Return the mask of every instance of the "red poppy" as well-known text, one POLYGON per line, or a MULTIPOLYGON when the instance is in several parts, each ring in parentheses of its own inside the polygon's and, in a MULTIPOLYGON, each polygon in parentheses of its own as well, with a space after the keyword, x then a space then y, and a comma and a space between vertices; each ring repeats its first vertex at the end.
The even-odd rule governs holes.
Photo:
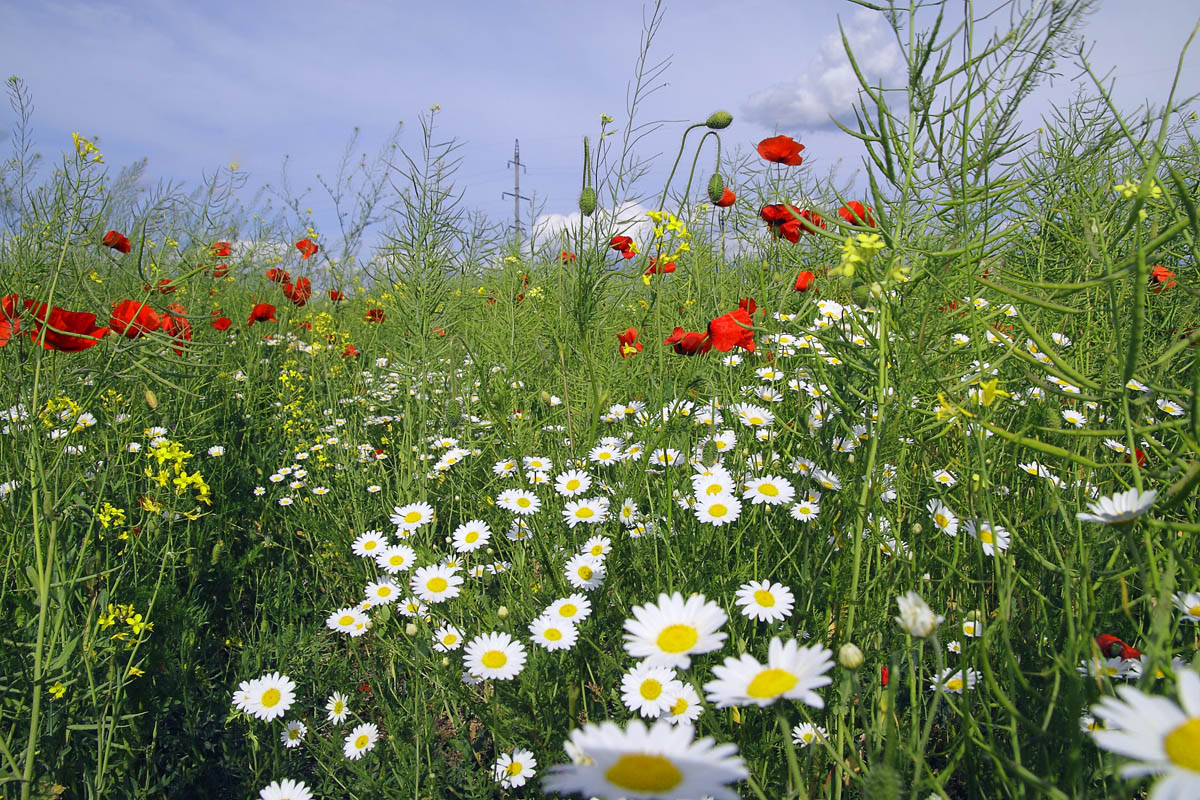
POLYGON ((446 330, 444 326, 435 326, 431 329, 433 333, 438 336, 446 336, 446 330))
POLYGON ((344 300, 344 296, 342 292, 335 290, 330 290, 329 293, 330 300, 334 302, 339 302, 344 300))
POLYGON ((617 334, 619 345, 619 351, 623 358, 627 358, 634 354, 643 350, 643 345, 636 341, 638 334, 637 328, 628 328, 622 333, 617 334))
POLYGON ((317 253, 319 249, 318 245, 310 239, 306 238, 296 242, 295 247, 301 252, 301 260, 307 260, 313 255, 317 253))
POLYGON ((219 315, 215 313, 211 322, 213 328, 218 331, 223 332, 229 329, 232 324, 232 320, 227 317, 219 315))
POLYGON ((313 327, 312 322, 308 320, 304 320, 297 323, 297 327, 307 331, 311 332, 313 327))
POLYGON ((110 230, 104 236, 101 243, 124 254, 131 253, 131 242, 126 236, 114 230, 110 230))
MULTIPOLYGON (((1135 453, 1134 455, 1137 461, 1138 467, 1144 467, 1148 460, 1147 455, 1143 449, 1139 448, 1135 448, 1135 453)), ((1128 453, 1123 456, 1125 463, 1130 463, 1131 459, 1128 453)))
POLYGON ((882 686, 887 687, 889 680, 889 671, 887 666, 881 666, 880 671, 880 682, 882 686))
POLYGON ((138 338, 149 332, 157 330, 161 327, 162 319, 157 312, 142 301, 132 300, 124 300, 114 305, 109 322, 109 326, 113 332, 123 335, 127 338, 132 339, 138 338))
POLYGON ((183 354, 183 342, 192 340, 192 327, 190 321, 185 317, 186 309, 178 303, 173 303, 168 306, 168 311, 162 314, 161 330, 174 338, 173 350, 178 356, 183 354))
POLYGON ((1101 634, 1095 638, 1102 653, 1107 657, 1112 658, 1119 655, 1122 659, 1139 659, 1142 655, 1140 651, 1130 646, 1115 636, 1108 634, 1101 634))
POLYGON ((231 243, 226 241, 220 241, 215 243, 211 246, 210 250, 213 256, 220 257, 228 257, 231 253, 231 243))
POLYGON ((803 270, 798 273, 794 286, 795 291, 807 292, 812 286, 815 281, 815 276, 813 272, 808 270, 803 270))
POLYGON ((827 229, 827 223, 819 214, 809 209, 804 209, 800 211, 800 217, 810 225, 801 224, 801 232, 808 234, 814 234, 816 228, 827 229))
POLYGON ((773 236, 781 236, 793 243, 798 243, 800 232, 808 232, 802 226, 798 218, 807 213, 785 204, 771 204, 763 207, 760 211, 760 216, 768 225, 769 229, 773 236))
POLYGON ((368 322, 379 323, 383 322, 385 318, 385 312, 381 309, 371 309, 366 312, 365 319, 368 322))
POLYGON ((738 309, 714 319, 708 325, 708 335, 714 348, 722 352, 728 352, 735 347, 740 347, 750 352, 754 351, 756 347, 754 336, 752 314, 757 308, 754 299, 746 299, 741 302, 738 309))
POLYGON ((298 277, 294 285, 288 281, 283 284, 283 294, 297 306, 304 306, 312 296, 311 282, 306 277, 298 277))
POLYGON ((257 303, 252 310, 247 325, 248 327, 256 322, 266 322, 268 321, 275 322, 279 321, 275 318, 276 308, 274 305, 267 303, 257 303))
POLYGON ((273 282, 282 283, 289 282, 291 278, 290 273, 284 270, 276 268, 272 268, 266 271, 266 275, 267 279, 273 282))
POLYGON ((645 272, 646 275, 655 274, 661 272, 665 274, 676 272, 677 265, 673 262, 668 262, 659 267, 655 257, 649 258, 649 265, 645 272))
POLYGON ((19 298, 17 294, 0 298, 0 347, 6 345, 11 338, 20 332, 20 321, 17 314, 16 304, 19 298))
POLYGON ((342 358, 351 357, 355 357, 359 355, 359 352, 356 347, 352 344, 347 344, 342 354, 342 358))
POLYGON ((1155 265, 1151 271, 1151 287, 1153 292, 1160 293, 1176 286, 1178 284, 1173 279, 1176 275, 1176 273, 1167 269, 1161 265, 1155 265))
POLYGON ((568 251, 562 251, 560 254, 560 262, 564 265, 577 261, 577 257, 575 253, 568 251))
POLYGON ((721 198, 714 204, 716 207, 723 208, 727 208, 733 205, 736 201, 737 195, 727 187, 724 187, 721 198))
POLYGON ((24 302, 25 308, 30 311, 36 323, 31 335, 33 341, 42 344, 43 348, 64 352, 78 352, 92 347, 101 339, 108 335, 110 329, 95 326, 96 314, 70 311, 56 307, 48 308, 46 303, 35 304, 34 300, 30 299, 24 302))
POLYGON ((712 348, 712 344, 707 335, 697 332, 688 332, 677 326, 673 332, 663 343, 673 345, 676 353, 690 356, 699 353, 706 353, 712 348))
POLYGON ((875 227, 876 223, 872 215, 873 208, 864 206, 861 202, 855 201, 851 201, 839 209, 838 214, 843 220, 849 224, 862 226, 875 227))
POLYGON ((781 135, 762 140, 757 146, 757 150, 761 157, 768 161, 791 166, 801 165, 803 159, 799 154, 805 147, 788 136, 781 135))
POLYGON ((219 278, 225 277, 228 273, 228 264, 218 264, 212 271, 212 277, 219 278))
POLYGON ((626 259, 632 259, 636 254, 635 245, 631 237, 619 235, 612 237, 609 247, 621 253, 622 257, 626 259))

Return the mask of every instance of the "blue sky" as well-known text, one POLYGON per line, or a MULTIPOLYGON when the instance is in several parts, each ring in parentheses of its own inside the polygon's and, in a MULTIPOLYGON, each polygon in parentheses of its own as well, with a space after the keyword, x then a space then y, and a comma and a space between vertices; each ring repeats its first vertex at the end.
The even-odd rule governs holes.
MULTIPOLYGON (((72 130, 99 138, 107 163, 116 166, 147 156, 151 176, 196 182, 203 173, 236 160, 255 185, 277 180, 285 153, 294 186, 313 186, 318 226, 328 207, 313 176, 331 174, 355 125, 362 129, 361 149, 373 154, 398 121, 404 121, 400 145, 416 149, 420 140, 419 114, 438 103, 439 131, 463 141, 460 183, 467 206, 510 221, 512 173, 507 167, 516 137, 521 140, 522 194, 535 194, 548 214, 573 211, 578 189, 581 136, 596 133, 601 112, 624 124, 626 89, 638 50, 644 5, 626 0, 598 3, 521 0, 506 2, 229 2, 181 3, 164 0, 52 0, 45 2, 0 2, 6 37, 0 72, 22 77, 35 97, 34 132, 39 151, 49 155, 68 146, 72 130)), ((836 30, 839 17, 875 72, 895 76, 899 57, 879 21, 845 1, 668 0, 664 22, 653 43, 653 56, 672 58, 663 87, 652 96, 641 119, 670 120, 662 136, 647 143, 646 155, 673 146, 684 121, 700 120, 719 107, 733 112, 737 122, 726 133, 726 145, 750 148, 767 134, 786 133, 805 143, 807 161, 822 174, 841 159, 846 176, 858 166, 861 153, 854 141, 832 129, 828 116, 845 116, 852 96, 836 30)), ((1086 29, 1097 68, 1118 75, 1117 98, 1125 106, 1164 101, 1180 49, 1200 14, 1195 0, 1159 0, 1151 7, 1118 0, 1101 0, 1086 29)), ((1032 99, 1028 119, 1072 95, 1075 67, 1060 63, 1064 77, 1032 99)), ((1182 88, 1200 92, 1200 68, 1193 67, 1182 88)), ((11 130, 12 114, 0 110, 0 137, 11 130)))

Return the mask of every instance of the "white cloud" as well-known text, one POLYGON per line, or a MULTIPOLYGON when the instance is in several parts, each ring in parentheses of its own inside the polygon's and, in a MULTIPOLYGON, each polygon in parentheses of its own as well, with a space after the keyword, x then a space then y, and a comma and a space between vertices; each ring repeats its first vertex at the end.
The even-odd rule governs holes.
MULTIPOLYGON (((771 129, 810 129, 833 128, 832 117, 845 123, 857 98, 860 85, 844 49, 840 33, 833 33, 822 38, 821 45, 808 70, 791 80, 775 84, 751 95, 743 106, 743 113, 752 121, 771 129)), ((850 24, 845 26, 846 36, 859 67, 871 82, 892 85, 902 78, 903 57, 891 30, 879 13, 862 9, 856 11, 850 24)))

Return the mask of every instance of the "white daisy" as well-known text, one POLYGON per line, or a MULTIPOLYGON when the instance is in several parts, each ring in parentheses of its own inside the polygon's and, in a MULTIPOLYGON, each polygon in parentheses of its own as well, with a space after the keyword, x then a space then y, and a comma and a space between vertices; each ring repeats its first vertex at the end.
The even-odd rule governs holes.
POLYGON ((606 573, 604 561, 584 552, 573 557, 565 564, 565 574, 568 580, 574 588, 588 590, 596 588, 603 584, 606 573))
POLYGON ((565 503, 562 514, 565 523, 571 528, 581 523, 594 525, 603 522, 607 518, 608 502, 607 498, 601 497, 594 497, 576 501, 572 500, 565 503))
POLYGON ((673 724, 694 723, 703 710, 699 695, 693 686, 689 683, 679 681, 678 685, 668 689, 666 698, 667 708, 662 717, 673 724))
POLYGON ((635 666, 623 676, 621 683, 622 700, 628 709, 646 718, 657 718, 669 708, 669 693, 681 688, 681 683, 677 678, 674 670, 668 667, 656 667, 643 662, 635 666))
POLYGON ((528 779, 536 774, 535 768, 538 762, 531 751, 518 748, 510 754, 501 754, 493 766, 493 776, 505 788, 516 788, 524 785, 528 779))
POLYGON ((568 650, 574 646, 578 639, 578 632, 574 624, 567 620, 543 614, 528 626, 532 640, 540 646, 549 651, 568 650))
POLYGON ((714 680, 704 685, 707 699, 722 708, 734 705, 769 705, 781 698, 799 701, 817 708, 824 708, 824 701, 814 690, 832 683, 832 678, 827 674, 833 667, 832 651, 820 645, 801 647, 795 639, 785 641, 773 636, 769 646, 768 662, 765 666, 746 653, 738 658, 727 657, 723 664, 713 668, 714 680))
POLYGON ((334 631, 347 634, 355 638, 367 632, 370 619, 358 608, 346 607, 333 612, 326 620, 327 627, 334 631))
POLYGON ((1076 517, 1080 521, 1104 524, 1118 524, 1128 522, 1146 513, 1152 507, 1157 495, 1157 490, 1152 490, 1142 493, 1135 488, 1107 497, 1102 497, 1097 501, 1089 504, 1090 512, 1077 512, 1076 517))
POLYGON ((355 554, 364 557, 374 557, 388 545, 388 539, 380 532, 375 530, 371 530, 363 533, 353 542, 352 549, 355 554))
POLYGON ((933 481, 937 484, 942 486, 951 487, 957 484, 957 479, 950 471, 943 469, 942 470, 938 470, 933 473, 933 481))
POLYGON ((281 781, 274 781, 260 791, 259 800, 312 800, 313 794, 304 782, 285 779, 281 781))
POLYGON ((754 479, 746 482, 743 499, 748 500, 753 504, 781 505, 791 502, 795 494, 795 490, 787 480, 780 476, 769 475, 762 478, 754 479))
POLYGON ((982 549, 986 555, 993 556, 1004 553, 1009 547, 1011 540, 1010 534, 1002 527, 985 520, 968 521, 965 526, 967 533, 979 539, 982 544, 982 549))
POLYGON ((299 746, 303 741, 307 732, 307 728, 304 723, 298 720, 292 720, 287 722, 280 735, 280 742, 287 748, 291 749, 299 746))
POLYGON ((330 697, 325 707, 327 711, 327 717, 330 722, 338 724, 344 721, 349 712, 347 696, 340 692, 334 692, 330 697))
POLYGON ((524 490, 516 489, 508 489, 500 493, 496 498, 496 504, 500 507, 520 515, 529 515, 536 514, 541 505, 540 499, 532 493, 524 490))
POLYGON ((737 521, 742 509, 740 500, 732 494, 719 494, 711 496, 698 496, 693 509, 698 521, 718 527, 737 521))
POLYGON ((592 610, 590 601, 584 594, 576 593, 556 601, 544 611, 544 615, 560 621, 565 621, 577 624, 590 616, 592 610))
POLYGON ((415 562, 416 556, 415 549, 403 544, 385 547, 375 558, 380 568, 390 574, 394 574, 411 569, 415 562))
POLYGON ((921 638, 928 637, 945 618, 935 614, 924 600, 916 592, 910 591, 896 599, 901 613, 895 619, 899 626, 908 634, 921 638))
POLYGON ((400 598, 400 588, 396 583, 389 579, 381 581, 375 581, 368 584, 365 588, 365 594, 367 599, 371 601, 372 605, 384 605, 389 604, 400 598))
POLYGON ((523 669, 526 659, 526 650, 520 642, 512 639, 509 634, 501 632, 492 632, 476 636, 465 646, 463 661, 465 669, 471 674, 486 679, 507 680, 516 677, 523 669))
POLYGON ((965 689, 969 690, 975 687, 979 675, 974 669, 964 669, 945 668, 937 678, 931 679, 930 684, 931 689, 960 695, 965 689))
POLYGON ((946 506, 940 501, 936 499, 932 499, 927 503, 927 508, 934 521, 935 524, 940 531, 952 537, 957 535, 959 520, 955 514, 946 506))
POLYGON ((472 552, 486 546, 490 540, 491 531, 487 523, 480 520, 472 520, 458 526, 453 533, 453 545, 456 551, 460 553, 472 552))
POLYGON ((410 589, 422 602, 431 603, 440 603, 458 596, 460 592, 460 587, 464 580, 455 569, 442 565, 432 565, 418 568, 410 579, 410 589))
POLYGON ((786 586, 765 581, 753 581, 741 586, 736 594, 736 604, 742 607, 742 613, 746 616, 760 621, 777 622, 781 621, 789 616, 793 607, 794 595, 786 586))
POLYGON ((555 489, 562 497, 572 497, 580 494, 588 490, 592 483, 592 479, 583 470, 569 470, 558 475, 555 480, 555 489))
POLYGON ((372 749, 378 739, 379 733, 377 726, 370 723, 364 723, 355 727, 345 739, 343 748, 344 756, 349 759, 356 760, 360 759, 365 752, 372 749))
POLYGON ((807 522, 817 518, 820 512, 820 507, 818 503, 806 499, 792 505, 789 511, 792 518, 798 521, 807 522))
POLYGON ((275 672, 250 681, 245 681, 239 684, 239 690, 234 696, 234 703, 239 710, 252 715, 259 719, 269 721, 283 715, 291 706, 295 698, 295 683, 287 677, 275 672))
POLYGON ((627 653, 635 658, 643 658, 654 666, 668 666, 685 669, 691 664, 691 656, 719 650, 727 636, 718 630, 728 621, 725 612, 716 604, 709 601, 701 594, 693 594, 686 600, 677 592, 671 595, 659 594, 658 604, 650 603, 632 608, 633 618, 624 620, 624 646, 627 653))
POLYGON ((427 503, 420 502, 394 507, 390 520, 396 527, 398 532, 412 533, 433 520, 434 516, 433 508, 427 503))
POLYGON ((1176 607, 1183 612, 1183 619, 1192 622, 1200 623, 1200 593, 1187 593, 1185 594, 1174 594, 1173 600, 1176 607))
POLYGON ((828 735, 825 729, 810 723, 799 723, 793 727, 792 731, 793 743, 801 747, 806 747, 815 743, 826 739, 828 735))
POLYGON ((434 649, 439 652, 447 652, 458 649, 462 644, 463 637, 461 631, 452 625, 444 625, 434 632, 434 649))
POLYGON ((1182 416, 1185 412, 1184 407, 1176 402, 1163 398, 1156 399, 1156 404, 1160 410, 1169 415, 1175 417, 1182 416))

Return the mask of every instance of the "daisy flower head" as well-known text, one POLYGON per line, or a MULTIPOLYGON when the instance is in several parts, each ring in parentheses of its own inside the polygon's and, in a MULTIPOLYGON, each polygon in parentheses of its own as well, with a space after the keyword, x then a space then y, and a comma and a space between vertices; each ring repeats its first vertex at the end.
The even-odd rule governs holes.
POLYGON ((567 650, 572 649, 578 640, 578 632, 574 624, 567 620, 543 614, 528 626, 531 634, 532 641, 548 651, 567 650))
POLYGON ((327 717, 330 722, 338 724, 344 721, 349 712, 347 696, 340 692, 334 692, 330 697, 325 707, 327 712, 327 717))
POLYGON ((1063 419, 1068 423, 1077 428, 1082 428, 1087 422, 1086 417, 1078 411, 1073 409, 1066 409, 1061 412, 1063 419))
POLYGON ((592 480, 588 474, 581 470, 569 470, 558 475, 555 480, 555 489, 562 497, 572 497, 580 494, 588 490, 592 484, 592 480))
POLYGON ((303 741, 307 732, 307 728, 304 723, 298 720, 292 720, 287 722, 280 735, 280 742, 287 748, 291 749, 299 746, 303 741))
POLYGON ((313 794, 304 782, 285 779, 281 781, 274 781, 260 791, 259 800, 312 800, 313 794))
POLYGON ((472 520, 458 526, 453 533, 453 545, 456 551, 460 553, 472 552, 486 546, 490 540, 491 530, 487 523, 480 520, 472 520))
POLYGON ((710 496, 706 495, 697 497, 693 510, 699 521, 718 527, 734 522, 739 518, 742 508, 740 500, 734 494, 718 494, 710 496))
POLYGON ((789 511, 790 516, 794 519, 801 522, 808 522, 816 518, 820 512, 820 507, 818 503, 803 498, 801 501, 792 505, 789 511))
POLYGON ((1200 623, 1200 593, 1177 594, 1172 597, 1176 608, 1183 612, 1183 619, 1195 623, 1200 623))
POLYGON ((1075 515, 1079 521, 1103 524, 1120 524, 1132 521, 1146 513, 1152 507, 1157 495, 1157 489, 1142 493, 1135 488, 1107 497, 1101 497, 1095 502, 1089 503, 1090 512, 1079 512, 1075 515))
POLYGON ((824 708, 824 701, 814 690, 832 683, 828 673, 834 665, 831 650, 819 645, 801 647, 796 640, 790 639, 785 642, 776 636, 770 641, 767 665, 760 664, 752 655, 744 654, 737 658, 727 657, 722 665, 714 667, 713 674, 715 679, 704 686, 707 699, 721 708, 736 705, 770 705, 780 698, 799 701, 817 708, 824 708))
POLYGON ((584 595, 580 593, 575 593, 552 603, 542 614, 558 621, 564 621, 576 624, 588 618, 592 611, 590 600, 584 595))
POLYGON ((242 682, 234 696, 234 704, 239 710, 252 715, 262 720, 269 721, 281 716, 290 708, 295 698, 295 683, 287 677, 275 672, 250 681, 242 682))
POLYGON ((939 624, 944 621, 944 617, 935 614, 921 596, 912 590, 897 598, 900 614, 896 619, 897 624, 907 633, 918 638, 924 638, 932 634, 939 624))
POLYGON ((551 461, 540 456, 527 456, 523 458, 523 465, 526 470, 539 471, 545 472, 550 470, 553 466, 551 461))
POLYGON ((1159 697, 1147 695, 1132 686, 1117 687, 1118 698, 1105 697, 1091 708, 1092 714, 1106 723, 1106 728, 1090 732, 1100 748, 1133 759, 1119 770, 1124 777, 1133 778, 1149 775, 1164 775, 1154 786, 1150 796, 1156 800, 1200 796, 1200 674, 1190 669, 1182 669, 1177 674, 1178 703, 1159 697))
POLYGON ((434 632, 434 649, 438 652, 447 652, 458 649, 462 644, 463 637, 461 631, 452 625, 444 625, 434 632))
POLYGON ((542 784, 545 791, 594 797, 651 800, 658 798, 699 798, 708 796, 716 800, 738 800, 739 794, 725 785, 746 779, 748 772, 733 743, 717 744, 709 736, 694 742, 695 730, 690 724, 673 725, 661 718, 648 728, 640 719, 632 719, 623 730, 613 722, 588 723, 572 732, 564 747, 575 763, 552 767, 542 784))
POLYGON ((677 679, 674 669, 667 667, 655 667, 643 662, 634 667, 624 675, 621 682, 622 700, 628 709, 646 718, 657 718, 668 709, 671 694, 683 684, 677 679))
POLYGON ((400 587, 393 581, 389 579, 379 581, 374 581, 368 584, 365 588, 365 594, 367 599, 374 605, 386 605, 398 599, 400 595, 400 587))
POLYGON ((496 498, 496 504, 500 507, 519 515, 526 516, 536 514, 541 506, 541 500, 534 494, 525 490, 515 489, 508 489, 500 493, 496 498))
POLYGON ((945 469, 941 469, 934 472, 932 477, 935 484, 946 487, 952 487, 957 484, 957 479, 952 473, 945 469))
POLYGON ((630 527, 638 522, 640 518, 640 514, 635 501, 631 498, 626 497, 617 513, 617 517, 623 526, 630 527))
POLYGON ((343 752, 345 757, 352 760, 359 760, 364 753, 374 748, 379 736, 379 731, 377 726, 371 723, 357 725, 344 740, 343 752))
POLYGON ((795 494, 795 490, 789 482, 783 477, 769 475, 764 477, 747 481, 742 499, 749 500, 753 504, 779 505, 791 502, 795 494))
POLYGON ((936 499, 931 499, 927 505, 927 509, 932 517, 937 528, 944 533, 952 537, 957 535, 959 520, 949 508, 940 501, 936 499))
POLYGON ((753 581, 741 586, 736 594, 736 604, 741 607, 743 614, 749 618, 772 623, 782 621, 790 615, 794 602, 794 595, 786 586, 768 581, 753 581))
POLYGON ((572 500, 565 503, 562 514, 565 523, 571 528, 581 523, 594 525, 603 522, 607 517, 609 504, 607 498, 601 497, 594 497, 576 501, 572 500))
POLYGON ((460 592, 460 587, 465 578, 457 574, 457 570, 443 565, 431 565, 416 569, 410 580, 410 590, 424 603, 440 603, 458 596, 460 592))
POLYGON ((516 462, 512 460, 504 460, 496 462, 493 466, 493 473, 500 477, 506 477, 510 476, 516 472, 517 468, 516 462))
POLYGON ((979 675, 974 669, 964 669, 945 668, 938 677, 931 679, 930 688, 934 690, 938 690, 949 693, 962 694, 965 689, 969 690, 975 687, 979 675))
POLYGON ((373 558, 385 548, 388 546, 388 540, 380 531, 374 530, 370 530, 365 532, 355 539, 352 549, 355 554, 364 557, 373 558))
POLYGON ((367 632, 369 624, 369 618, 357 608, 347 607, 334 612, 326 619, 326 626, 331 630, 349 635, 353 638, 360 636, 367 632))
POLYGON ((428 503, 420 502, 395 507, 390 518, 391 522, 396 526, 398 532, 411 534, 434 519, 434 510, 428 503))
POLYGON ((414 549, 406 545, 387 546, 376 556, 376 560, 381 569, 390 574, 394 574, 411 569, 417 556, 414 549))
POLYGON ((689 683, 678 681, 678 685, 668 690, 667 695, 667 708, 662 717, 673 724, 694 723, 702 712, 703 708, 699 695, 693 686, 689 683))
POLYGON ((1161 411, 1173 417, 1181 416, 1185 413, 1182 405, 1166 398, 1160 398, 1156 400, 1156 404, 1161 411))
POLYGON ((537 763, 536 759, 531 751, 518 748, 510 754, 501 754, 493 766, 493 776, 505 788, 516 788, 524 785, 528 779, 534 776, 537 763))
POLYGON ((968 533, 980 540, 984 553, 989 556, 993 556, 1004 553, 1008 548, 1011 542, 1010 534, 1002 527, 985 520, 967 521, 966 528, 968 533))
POLYGON ((623 454, 620 447, 611 447, 604 444, 600 444, 590 450, 588 454, 589 460, 602 466, 610 466, 615 464, 622 460, 623 454))
POLYGON ((658 602, 632 607, 633 618, 624 620, 624 648, 631 657, 645 659, 654 666, 666 666, 686 669, 691 664, 691 656, 715 651, 721 648, 727 634, 718 631, 728 619, 724 611, 715 603, 708 601, 703 594, 693 594, 686 600, 677 592, 671 595, 659 594, 658 602))
POLYGON ((464 668, 469 673, 484 679, 507 680, 516 677, 523 669, 526 659, 526 650, 520 642, 513 639, 509 634, 501 632, 492 632, 476 636, 466 646, 464 652, 464 668))
POLYGON ((793 743, 801 747, 806 747, 827 738, 827 731, 823 728, 810 723, 799 723, 792 728, 792 739, 793 743))
POLYGON ((574 555, 565 565, 565 576, 574 588, 587 591, 602 586, 606 573, 606 568, 603 560, 586 553, 574 555))

